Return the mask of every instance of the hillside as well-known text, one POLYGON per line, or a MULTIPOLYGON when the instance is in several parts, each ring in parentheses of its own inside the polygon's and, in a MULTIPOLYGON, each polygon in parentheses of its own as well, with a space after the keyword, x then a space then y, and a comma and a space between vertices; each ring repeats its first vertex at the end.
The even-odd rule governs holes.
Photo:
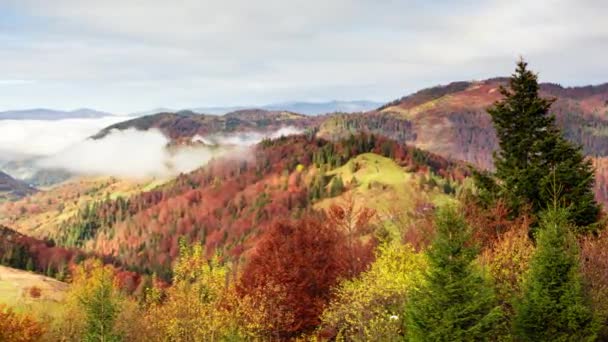
POLYGON ((41 239, 52 237, 60 226, 68 219, 76 215, 79 209, 88 203, 108 199, 112 199, 120 196, 125 197, 150 189, 162 183, 162 181, 153 179, 137 181, 120 179, 113 177, 79 177, 44 191, 38 192, 24 199, 0 204, 0 223, 13 228, 24 234, 41 239))
POLYGON ((220 252, 227 257, 237 260, 255 246, 258 236, 276 219, 297 216, 315 206, 323 206, 323 200, 339 196, 346 191, 367 191, 388 194, 387 200, 393 196, 410 198, 399 203, 410 205, 431 201, 442 193, 451 194, 455 186, 460 183, 468 173, 467 168, 437 156, 380 137, 360 136, 334 142, 303 136, 291 136, 262 142, 252 149, 249 158, 234 159, 229 157, 215 160, 205 167, 156 188, 130 197, 90 202, 62 226, 55 239, 59 244, 69 246, 82 246, 85 250, 115 258, 132 270, 147 273, 154 272, 166 278, 172 260, 178 255, 180 237, 192 241, 203 241, 207 253, 220 252), (353 183, 341 169, 355 163, 360 164, 359 176, 368 169, 363 163, 369 159, 384 163, 368 167, 386 167, 394 172, 396 180, 389 189, 379 176, 362 177, 362 182, 353 183), (416 195, 419 186, 428 186, 428 190, 437 189, 437 195, 416 195), (339 188, 332 185, 338 177, 346 179, 346 184, 339 188), (444 187, 443 183, 451 183, 451 187, 444 187))
MULTIPOLYGON (((362 131, 383 135, 453 159, 469 162, 482 169, 489 169, 493 167, 492 154, 498 147, 491 119, 485 110, 501 97, 498 88, 506 83, 506 79, 498 78, 475 82, 455 82, 448 85, 425 89, 387 104, 374 111, 361 114, 329 116, 319 127, 319 136, 329 138, 344 137, 353 132, 362 131)), ((584 152, 593 159, 597 169, 596 195, 599 200, 605 203, 608 199, 606 191, 607 184, 608 130, 608 84, 593 86, 567 88, 556 84, 541 84, 541 96, 556 99, 551 110, 556 117, 558 125, 568 139, 583 146, 584 152)))
MULTIPOLYGON (((284 111, 250 110, 240 110, 220 116, 195 114, 191 112, 163 113, 142 117, 113 125, 98 133, 94 138, 101 138, 113 129, 123 130, 129 128, 144 130, 156 127, 172 139, 236 132, 268 132, 288 126, 304 129, 318 129, 319 136, 328 139, 346 138, 349 134, 362 131, 385 136, 449 158, 466 161, 485 169, 492 168, 492 152, 498 147, 490 118, 485 109, 501 97, 498 88, 506 83, 506 78, 495 78, 482 81, 458 82, 425 89, 391 102, 369 112, 355 114, 337 113, 323 116, 311 117, 284 111)), ((557 99, 551 109, 567 138, 583 146, 586 154, 595 157, 608 157, 608 84, 582 87, 563 87, 556 84, 546 83, 541 85, 541 96, 557 99)))
POLYGON ((4 201, 11 201, 19 199, 35 193, 38 191, 24 182, 15 179, 4 172, 0 171, 0 203, 4 201))
POLYGON ((20 306, 34 303, 45 304, 49 302, 58 302, 62 300, 67 289, 68 285, 55 279, 30 272, 4 266, 0 266, 0 303, 20 306))
POLYGON ((275 131, 283 127, 308 128, 319 122, 319 118, 312 117, 285 111, 270 111, 254 109, 234 111, 221 116, 213 115, 199 114, 187 111, 175 113, 161 113, 137 118, 109 126, 92 137, 98 139, 105 137, 111 130, 124 130, 128 129, 147 130, 153 128, 158 128, 168 137, 175 139, 187 137, 202 136, 240 132, 252 132, 267 133, 275 131))
MULTIPOLYGON (((485 109, 501 98, 498 88, 502 85, 506 85, 506 79, 497 78, 483 81, 469 82, 455 82, 448 85, 425 89, 387 104, 374 111, 359 115, 337 116, 330 118, 321 125, 320 136, 344 135, 352 130, 365 130, 390 137, 448 157, 469 162, 483 168, 492 168, 491 153, 498 147, 490 118, 485 109)), ((541 85, 541 96, 557 99, 551 108, 567 138, 583 146, 586 154, 593 156, 606 156, 608 151, 608 85, 566 88, 558 85, 545 83, 541 85)))

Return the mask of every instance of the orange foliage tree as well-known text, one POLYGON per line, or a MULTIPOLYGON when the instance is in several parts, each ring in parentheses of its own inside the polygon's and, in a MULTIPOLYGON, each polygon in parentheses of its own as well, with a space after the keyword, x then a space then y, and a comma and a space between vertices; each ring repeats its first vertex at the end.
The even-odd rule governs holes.
POLYGON ((0 303, 0 341, 23 342, 36 341, 40 339, 44 332, 42 325, 28 315, 15 313, 12 309, 0 303))
POLYGON ((344 234, 346 239, 348 271, 350 277, 354 277, 366 269, 373 257, 373 249, 374 239, 369 240, 366 244, 361 238, 372 233, 374 228, 371 222, 376 213, 372 209, 357 205, 352 196, 347 196, 341 205, 332 204, 327 212, 329 224, 338 229, 344 234))
POLYGON ((339 279, 349 275, 347 246, 344 233, 323 216, 310 214, 295 222, 278 222, 272 225, 260 242, 245 268, 239 282, 239 291, 243 297, 259 298, 261 296, 279 298, 279 303, 272 303, 276 310, 281 310, 287 319, 279 319, 273 328, 275 332, 274 336, 281 339, 293 337, 303 333, 312 331, 320 322, 319 317, 330 298, 332 288, 337 284, 339 279), (270 288, 280 290, 279 293, 263 292, 269 288, 270 283, 270 288))
POLYGON ((608 231, 604 230, 597 237, 589 236, 582 238, 581 245, 581 253, 580 257, 581 263, 581 270, 587 286, 595 312, 600 320, 603 327, 600 332, 602 339, 608 339, 608 231))

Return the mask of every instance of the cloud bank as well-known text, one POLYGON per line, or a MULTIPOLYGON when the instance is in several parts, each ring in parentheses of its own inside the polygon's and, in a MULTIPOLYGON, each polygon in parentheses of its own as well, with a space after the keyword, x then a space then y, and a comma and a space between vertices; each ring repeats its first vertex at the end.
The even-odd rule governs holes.
POLYGON ((85 119, 69 119, 53 121, 33 120, 0 120, 0 160, 7 159, 20 159, 33 157, 46 156, 56 153, 72 145, 79 143, 103 128, 115 123, 129 119, 124 117, 106 117, 108 118, 85 119))
POLYGON ((37 163, 41 168, 64 169, 75 174, 94 175, 108 175, 131 178, 156 177, 164 178, 191 171, 204 165, 211 159, 215 157, 226 156, 238 158, 244 158, 248 155, 247 148, 267 137, 271 138, 300 133, 297 129, 287 127, 269 134, 247 133, 209 137, 195 137, 192 142, 200 141, 206 144, 194 144, 186 146, 174 146, 168 148, 170 141, 158 130, 139 131, 132 129, 121 131, 113 131, 103 139, 97 140, 90 139, 74 144, 59 152, 41 159, 37 163), (211 144, 221 146, 208 146, 211 144))
POLYGON ((0 4, 0 45, 2 49, 0 105, 5 109, 38 106, 63 108, 94 107, 117 113, 131 112, 161 106, 188 108, 212 105, 260 104, 296 100, 367 99, 383 101, 393 99, 421 88, 451 81, 509 75, 519 54, 527 57, 542 79, 571 85, 607 82, 608 28, 605 18, 608 2, 604 0, 542 0, 433 1, 309 0, 228 0, 224 1, 182 0, 177 3, 166 0, 131 1, 115 0, 2 0, 0 4))

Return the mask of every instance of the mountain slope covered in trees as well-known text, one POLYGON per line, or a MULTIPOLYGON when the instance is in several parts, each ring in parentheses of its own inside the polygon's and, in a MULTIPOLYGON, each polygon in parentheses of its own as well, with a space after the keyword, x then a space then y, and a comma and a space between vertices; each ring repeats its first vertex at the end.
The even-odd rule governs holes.
POLYGON ((27 196, 33 194, 37 192, 37 190, 24 182, 20 181, 1 171, 0 172, 0 202, 11 200, 16 200, 27 196))
MULTIPOLYGON (((54 237, 59 244, 77 246, 105 255, 112 255, 139 272, 167 275, 171 262, 179 251, 179 237, 185 238, 190 241, 202 241, 208 253, 220 252, 228 257, 238 259, 244 253, 254 247, 258 237, 267 226, 278 219, 302 215, 316 203, 331 204, 326 201, 348 191, 378 193, 384 193, 387 200, 392 196, 407 198, 404 189, 425 186, 432 193, 451 195, 468 174, 466 167, 435 155, 382 138, 369 135, 357 136, 334 142, 302 135, 264 141, 254 148, 249 159, 219 159, 200 169, 152 190, 129 197, 93 202, 82 208, 79 214, 64 223, 54 237), (382 174, 386 166, 372 163, 368 166, 359 156, 370 151, 375 161, 382 155, 391 158, 397 183, 392 185, 380 176, 375 179, 369 174, 382 174), (346 176, 340 167, 354 171, 354 175, 346 176)), ((408 191, 410 207, 425 201, 431 206, 434 196, 415 195, 415 191, 408 191)))

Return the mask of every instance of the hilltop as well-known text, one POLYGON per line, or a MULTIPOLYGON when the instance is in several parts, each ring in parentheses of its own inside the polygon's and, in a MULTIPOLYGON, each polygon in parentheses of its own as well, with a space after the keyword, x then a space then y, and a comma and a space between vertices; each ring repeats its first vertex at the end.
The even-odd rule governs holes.
POLYGON ((241 132, 271 132, 287 126, 298 128, 304 128, 314 126, 320 119, 295 113, 283 111, 269 111, 257 109, 248 109, 231 112, 221 116, 213 115, 199 114, 189 111, 185 111, 174 113, 162 113, 136 118, 109 126, 92 137, 96 139, 103 138, 113 130, 124 130, 128 129, 147 130, 153 128, 160 129, 168 138, 177 139, 186 137, 203 136, 226 133, 241 132))

